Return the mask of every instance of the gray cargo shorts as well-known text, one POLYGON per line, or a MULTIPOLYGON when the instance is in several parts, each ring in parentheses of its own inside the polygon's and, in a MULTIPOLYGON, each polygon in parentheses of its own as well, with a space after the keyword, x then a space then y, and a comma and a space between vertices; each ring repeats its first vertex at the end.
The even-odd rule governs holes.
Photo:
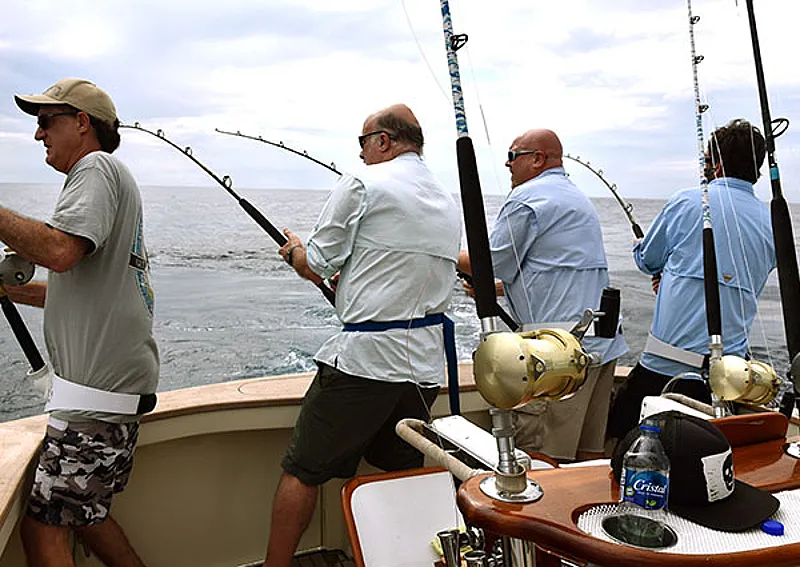
POLYGON ((133 455, 138 436, 138 423, 112 423, 97 421, 67 423, 51 418, 40 450, 38 462, 26 514, 35 520, 50 525, 81 527, 102 523, 108 516, 113 495, 123 490, 127 484, 133 462, 133 455))

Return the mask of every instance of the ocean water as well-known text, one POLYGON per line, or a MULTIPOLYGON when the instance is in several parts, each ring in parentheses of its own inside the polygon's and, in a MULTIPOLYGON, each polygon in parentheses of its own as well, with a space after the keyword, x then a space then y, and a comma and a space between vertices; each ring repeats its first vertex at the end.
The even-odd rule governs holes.
MULTIPOLYGON (((313 285, 298 278, 276 253, 277 246, 225 191, 217 186, 198 187, 142 187, 147 245, 150 253, 153 283, 156 293, 155 332, 161 355, 160 391, 245 378, 314 370, 312 356, 323 341, 340 327, 332 308, 313 285)), ((638 272, 630 256, 632 230, 618 203, 611 197, 593 199, 601 220, 612 285, 621 289, 624 330, 631 352, 620 360, 622 364, 633 364, 640 353, 650 325, 654 301, 649 277, 638 272)), ((0 322, 0 422, 41 412, 42 403, 24 381, 28 365, 6 321, 0 322)), ((326 191, 236 190, 279 228, 286 227, 306 238, 327 195, 326 191)), ((787 364, 777 279, 773 276, 760 301, 759 315, 750 336, 755 358, 771 363, 784 374, 787 364)), ((55 185, 0 185, 2 205, 34 218, 46 219, 52 210, 60 188, 55 185)), ((460 282, 454 279, 454 295, 450 310, 456 324, 458 358, 467 360, 476 346, 479 328, 473 300, 463 293, 460 282)), ((666 201, 631 199, 636 219, 645 229, 666 201)), ((19 305, 19 311, 43 354, 42 310, 19 305)), ((502 195, 485 195, 486 211, 490 226, 503 199, 502 195)), ((800 233, 800 224, 795 216, 794 234, 800 233)), ((43 278, 46 272, 39 268, 36 278, 43 278)))

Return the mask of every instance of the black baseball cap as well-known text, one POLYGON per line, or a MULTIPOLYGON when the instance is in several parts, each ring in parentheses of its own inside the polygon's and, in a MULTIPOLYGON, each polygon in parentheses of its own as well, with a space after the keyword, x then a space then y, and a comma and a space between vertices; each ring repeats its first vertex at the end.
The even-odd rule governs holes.
MULTIPOLYGON (((734 479, 732 451, 728 440, 716 426, 707 420, 675 411, 653 414, 647 419, 656 421, 661 429, 659 437, 670 462, 668 508, 670 512, 708 528, 729 532, 743 531, 759 525, 775 513, 781 504, 773 495, 734 479)), ((617 445, 611 462, 615 479, 619 481, 624 455, 639 435, 638 425, 617 445)))

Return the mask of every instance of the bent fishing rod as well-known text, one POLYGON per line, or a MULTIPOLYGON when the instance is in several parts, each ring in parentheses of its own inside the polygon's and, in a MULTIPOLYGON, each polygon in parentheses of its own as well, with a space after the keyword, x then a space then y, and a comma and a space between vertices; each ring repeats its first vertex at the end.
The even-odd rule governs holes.
POLYGON ((228 131, 219 128, 215 128, 215 131, 222 134, 245 138, 267 144, 290 152, 299 156, 307 159, 323 167, 336 174, 341 176, 342 174, 336 167, 334 162, 327 164, 313 157, 306 150, 300 151, 287 146, 283 141, 275 142, 265 139, 261 135, 255 136, 244 134, 237 130, 236 132, 228 131))
MULTIPOLYGON (((229 193, 249 216, 280 246, 284 246, 287 241, 286 237, 253 205, 234 191, 231 177, 227 175, 221 178, 196 158, 193 154, 191 147, 187 146, 182 148, 167 138, 163 131, 159 128, 155 133, 141 126, 138 121, 131 125, 120 125, 120 127, 138 130, 149 134, 167 143, 192 161, 229 193)), ((335 292, 323 282, 315 284, 331 304, 335 306, 335 292)))
POLYGON ((591 166, 590 162, 581 160, 579 156, 573 156, 569 154, 564 154, 563 157, 567 158, 583 166, 595 174, 611 192, 623 210, 629 221, 633 232, 636 238, 643 238, 644 234, 640 226, 636 221, 633 215, 633 205, 625 201, 619 193, 615 183, 610 183, 604 176, 602 170, 598 170, 591 166))
POLYGON ((792 224, 787 203, 783 195, 779 169, 775 154, 775 138, 781 135, 788 126, 788 120, 780 118, 773 121, 770 114, 765 78, 753 5, 753 0, 746 0, 746 4, 757 79, 759 98, 763 123, 772 194, 771 207, 771 217, 784 325, 790 365, 789 375, 794 387, 794 395, 800 410, 800 277, 795 249, 792 224))
MULTIPOLYGON (((233 132, 215 128, 215 131, 220 133, 244 138, 264 143, 290 152, 305 158, 313 162, 326 168, 334 173, 341 176, 341 172, 337 170, 333 162, 329 165, 313 157, 306 151, 299 151, 281 142, 275 142, 265 139, 261 135, 255 136, 243 134, 239 131, 233 132)), ((517 330, 521 327, 503 308, 497 305, 498 315, 505 324, 513 331, 517 330)), ((470 274, 457 270, 457 276, 463 280, 469 285, 474 287, 473 279, 470 274)))

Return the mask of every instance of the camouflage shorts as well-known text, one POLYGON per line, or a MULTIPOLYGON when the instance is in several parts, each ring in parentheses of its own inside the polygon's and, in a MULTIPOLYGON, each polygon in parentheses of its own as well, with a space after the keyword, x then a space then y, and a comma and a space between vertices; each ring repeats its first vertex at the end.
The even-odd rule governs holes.
POLYGON ((120 424, 97 421, 66 424, 51 418, 40 451, 39 460, 27 509, 27 515, 44 524, 64 526, 86 526, 101 523, 108 516, 113 495, 123 490, 127 484, 133 461, 133 455, 138 436, 138 423, 128 423, 120 424))

